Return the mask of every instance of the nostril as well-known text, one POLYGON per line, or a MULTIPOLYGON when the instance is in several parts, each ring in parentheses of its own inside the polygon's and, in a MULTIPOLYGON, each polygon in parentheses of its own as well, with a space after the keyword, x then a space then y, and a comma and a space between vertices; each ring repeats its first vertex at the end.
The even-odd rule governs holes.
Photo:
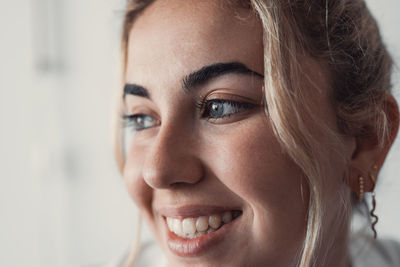
POLYGON ((173 186, 177 186, 187 184, 183 182, 176 182, 170 185, 173 186))
POLYGON ((142 176, 144 180, 148 185, 154 189, 168 189, 182 187, 190 185, 196 184, 203 179, 203 169, 201 164, 198 160, 190 162, 186 161, 183 168, 174 166, 162 167, 156 164, 150 165, 145 165, 142 170, 142 176))
POLYGON ((181 182, 176 182, 169 185, 171 186, 169 187, 174 188, 183 187, 187 185, 191 184, 193 183, 181 182))

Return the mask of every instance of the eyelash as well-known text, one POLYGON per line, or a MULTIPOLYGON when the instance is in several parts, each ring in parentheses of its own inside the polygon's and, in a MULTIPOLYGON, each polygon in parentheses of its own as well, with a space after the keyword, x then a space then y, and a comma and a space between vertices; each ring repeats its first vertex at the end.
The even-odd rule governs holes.
MULTIPOLYGON (((199 109, 201 113, 201 118, 207 119, 209 121, 218 121, 236 114, 243 112, 239 110, 249 110, 255 107, 256 105, 245 102, 241 102, 223 99, 213 99, 211 100, 202 100, 196 103, 196 105, 199 109), (217 104, 225 106, 226 105, 230 105, 231 108, 235 109, 235 111, 218 117, 212 116, 211 112, 210 112, 213 104, 217 104)), ((145 114, 138 114, 126 115, 122 115, 122 120, 124 121, 125 127, 132 127, 134 131, 139 131, 147 129, 154 126, 147 127, 139 126, 137 121, 139 118, 146 119, 150 118, 152 120, 156 122, 154 118, 149 115, 145 114)))
POLYGON ((221 99, 213 99, 211 100, 203 100, 196 103, 197 107, 200 109, 201 113, 201 118, 207 118, 207 120, 221 120, 221 119, 229 117, 238 113, 242 111, 238 111, 240 109, 251 110, 254 106, 255 105, 245 102, 240 102, 231 100, 221 99), (237 111, 227 114, 222 116, 218 118, 214 117, 211 117, 210 113, 210 109, 212 106, 212 104, 224 104, 222 105, 228 104, 232 107, 236 109, 237 111))

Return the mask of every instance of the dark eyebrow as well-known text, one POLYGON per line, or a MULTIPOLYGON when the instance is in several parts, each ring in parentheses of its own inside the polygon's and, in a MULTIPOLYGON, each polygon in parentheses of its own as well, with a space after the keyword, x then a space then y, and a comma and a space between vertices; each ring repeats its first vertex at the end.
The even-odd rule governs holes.
POLYGON ((127 94, 148 98, 150 99, 150 95, 147 89, 139 85, 135 84, 125 84, 124 89, 123 98, 125 98, 127 94))
POLYGON ((210 65, 202 67, 201 69, 190 74, 185 77, 182 82, 182 86, 185 92, 189 92, 198 86, 202 85, 206 83, 212 79, 226 74, 234 73, 241 74, 254 75, 263 78, 265 77, 263 75, 250 69, 242 63, 238 62, 229 62, 227 63, 217 63, 210 65))
MULTIPOLYGON (((228 62, 226 63, 216 63, 211 65, 205 66, 200 69, 196 71, 191 73, 183 78, 182 83, 182 87, 184 91, 188 93, 198 86, 202 85, 219 76, 232 73, 251 75, 263 78, 265 77, 263 75, 250 69, 242 63, 238 62, 228 62)), ((126 84, 124 87, 123 99, 128 95, 134 95, 151 99, 150 95, 147 89, 139 85, 135 84, 126 84)))

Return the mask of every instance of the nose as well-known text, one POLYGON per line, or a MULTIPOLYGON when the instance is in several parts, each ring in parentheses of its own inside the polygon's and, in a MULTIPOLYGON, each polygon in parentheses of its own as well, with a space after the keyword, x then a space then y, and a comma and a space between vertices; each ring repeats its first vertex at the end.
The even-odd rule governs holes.
POLYGON ((151 187, 155 189, 167 189, 174 185, 181 184, 197 184, 203 177, 203 167, 200 159, 196 154, 196 141, 193 135, 185 131, 180 130, 172 125, 164 127, 161 125, 153 143, 148 146, 145 157, 144 164, 142 168, 142 175, 146 183, 151 187))

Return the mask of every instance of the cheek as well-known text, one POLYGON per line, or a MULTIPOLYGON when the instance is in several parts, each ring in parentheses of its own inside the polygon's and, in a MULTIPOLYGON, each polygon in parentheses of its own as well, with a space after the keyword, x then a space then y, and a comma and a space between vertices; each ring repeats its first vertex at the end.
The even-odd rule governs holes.
POLYGON ((218 171, 216 175, 229 190, 239 196, 250 208, 253 213, 253 227, 258 233, 255 238, 264 238, 268 236, 269 240, 292 234, 291 243, 295 237, 300 240, 305 228, 306 223, 305 219, 308 206, 308 185, 300 168, 283 151, 269 126, 265 122, 254 120, 245 124, 232 134, 224 136, 215 141, 216 149, 212 152, 215 156, 214 168, 218 171), (274 229, 273 233, 267 229, 274 229))
POLYGON ((131 198, 136 204, 141 211, 145 213, 145 215, 151 215, 151 205, 153 192, 152 188, 147 185, 144 180, 141 176, 141 168, 139 167, 143 165, 143 157, 139 156, 143 153, 136 152, 136 149, 131 149, 127 157, 123 172, 123 178, 128 192, 131 198), (135 150, 135 153, 132 153, 132 150, 135 150))
MULTIPOLYGON (((257 121, 253 121, 240 127, 244 131, 238 130, 228 136, 222 136, 215 142, 216 148, 213 152, 215 161, 215 167, 219 173, 218 177, 233 191, 234 191, 243 198, 252 200, 253 203, 264 202, 260 203, 263 207, 274 206, 278 205, 282 206, 291 201, 281 201, 284 200, 296 200, 302 197, 302 188, 307 191, 307 184, 304 184, 305 178, 301 170, 290 158, 283 150, 272 132, 272 129, 267 125, 260 127, 262 123, 257 121)), ((308 200, 306 192, 303 192, 305 204, 308 200)), ((287 205, 292 206, 293 202, 287 205)))

